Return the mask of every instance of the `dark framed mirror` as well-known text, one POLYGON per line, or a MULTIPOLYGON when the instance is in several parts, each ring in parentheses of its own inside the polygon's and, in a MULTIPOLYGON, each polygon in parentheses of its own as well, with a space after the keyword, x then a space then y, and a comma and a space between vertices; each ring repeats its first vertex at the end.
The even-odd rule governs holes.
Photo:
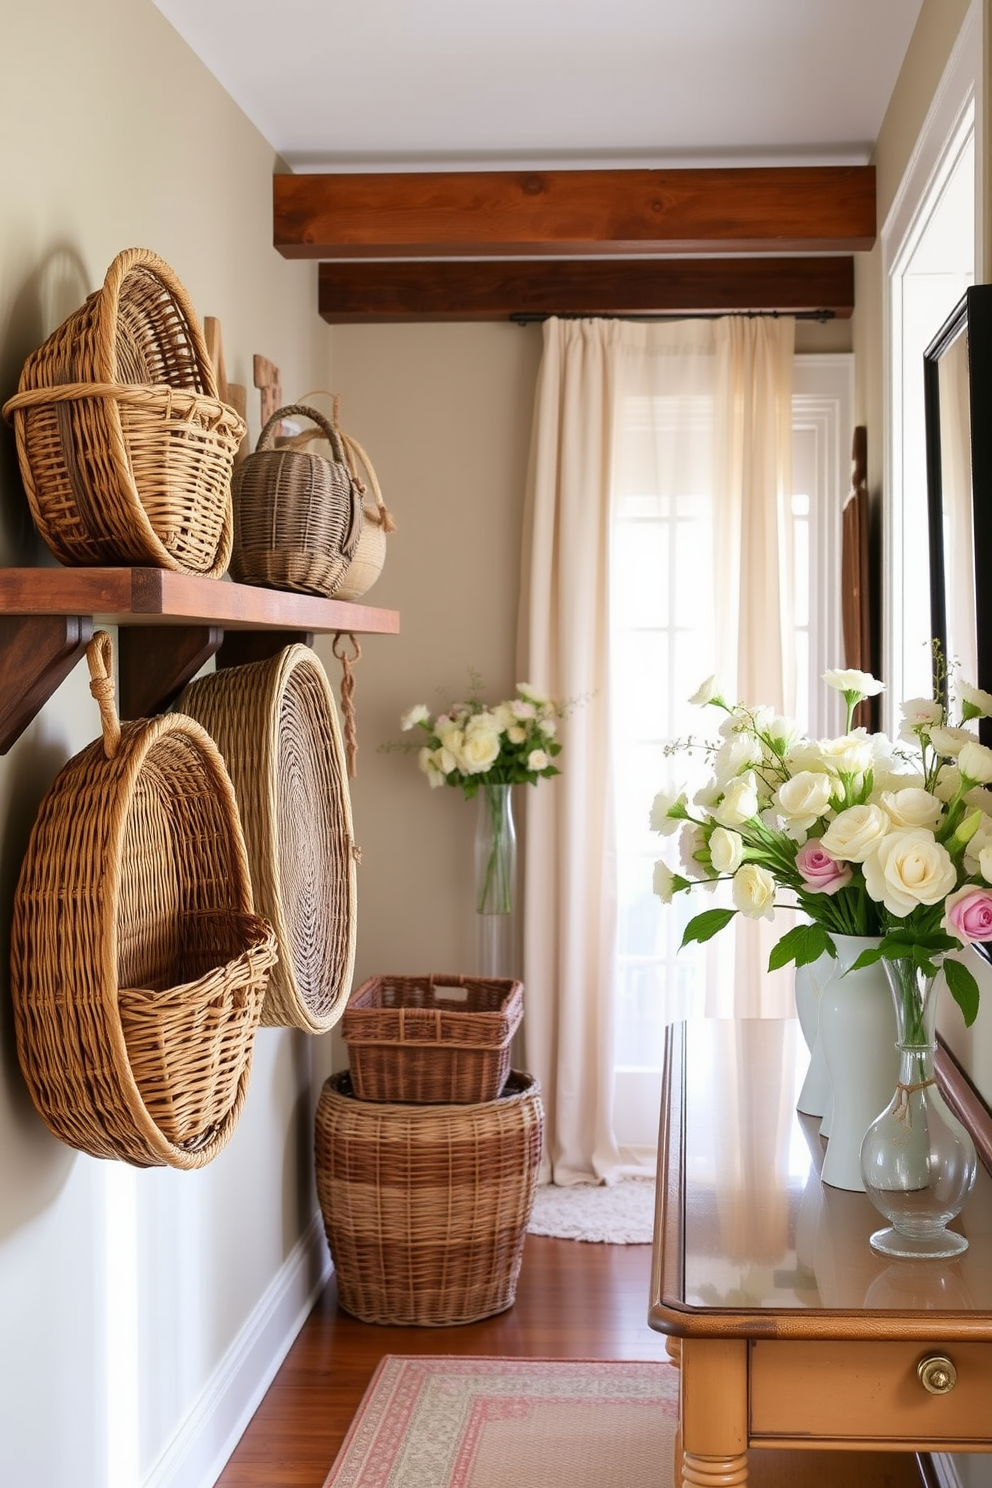
MULTIPOLYGON (((992 420, 988 414, 992 390, 992 284, 969 287, 924 353, 924 379, 929 537, 931 632, 961 679, 992 692, 992 420)), ((992 720, 981 720, 981 742, 992 745, 992 720)))

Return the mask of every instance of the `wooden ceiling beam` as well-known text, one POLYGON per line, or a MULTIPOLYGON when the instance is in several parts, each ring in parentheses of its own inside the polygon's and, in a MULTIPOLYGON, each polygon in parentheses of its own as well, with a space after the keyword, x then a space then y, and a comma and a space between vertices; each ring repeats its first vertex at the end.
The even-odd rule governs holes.
POLYGON ((515 316, 580 315, 684 315, 774 311, 850 318, 854 302, 854 261, 852 256, 794 258, 574 260, 495 260, 418 262, 322 263, 319 269, 319 313, 330 324, 408 321, 468 321, 505 320, 515 316))
POLYGON ((762 253, 848 253, 872 248, 876 236, 875 168, 813 166, 573 171, 278 174, 273 177, 274 245, 286 258, 349 259, 376 258, 610 257, 762 253))

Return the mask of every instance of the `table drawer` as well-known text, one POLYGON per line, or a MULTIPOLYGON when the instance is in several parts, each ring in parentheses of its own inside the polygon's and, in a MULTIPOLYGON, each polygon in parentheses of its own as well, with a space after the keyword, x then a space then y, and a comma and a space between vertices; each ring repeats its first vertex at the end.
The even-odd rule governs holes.
POLYGON ((946 1346, 901 1342, 806 1341, 757 1341, 751 1344, 749 1364, 749 1434, 752 1438, 887 1441, 921 1447, 955 1443, 992 1444, 992 1343, 954 1343, 946 1346), (951 1360, 958 1374, 953 1388, 945 1394, 928 1394, 917 1373, 920 1360, 942 1354, 951 1360))

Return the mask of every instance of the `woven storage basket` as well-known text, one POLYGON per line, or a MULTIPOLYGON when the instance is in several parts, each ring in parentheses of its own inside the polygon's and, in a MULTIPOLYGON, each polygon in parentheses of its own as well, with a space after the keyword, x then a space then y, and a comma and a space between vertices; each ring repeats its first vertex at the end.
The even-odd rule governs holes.
POLYGON ((362 1100, 425 1103, 460 1103, 492 1101, 499 1095, 510 1069, 510 1043, 523 1013, 523 985, 517 980, 435 975, 419 977, 374 976, 353 991, 342 1021, 342 1033, 347 1044, 354 1094, 362 1100))
POLYGON ((303 405, 291 405, 278 410, 263 427, 255 451, 238 466, 233 479, 234 541, 231 562, 231 575, 240 582, 328 596, 343 577, 355 553, 363 525, 362 496, 349 471, 338 434, 319 412, 303 405), (318 430, 304 435, 290 448, 273 448, 275 431, 282 420, 297 414, 317 423, 318 430), (298 446, 322 435, 331 444, 331 458, 298 446))
POLYGON ((145 249, 129 249, 115 257, 102 286, 29 357, 22 370, 17 394, 4 405, 4 413, 13 418, 21 473, 36 526, 57 559, 70 566, 143 565, 217 577, 227 568, 233 534, 230 480, 234 457, 246 428, 234 409, 220 402, 202 331, 186 292, 168 265, 145 249))
POLYGON ((276 954, 272 928, 253 914, 247 860, 233 789, 217 748, 197 722, 175 714, 118 725, 114 709, 109 636, 100 631, 88 650, 94 694, 99 698, 104 736, 68 762, 47 792, 31 835, 15 896, 11 943, 11 982, 19 1060, 35 1105, 52 1131, 66 1143, 95 1156, 121 1158, 139 1166, 202 1167, 220 1151, 234 1131, 246 1094, 266 978, 276 954))
POLYGON ((385 505, 374 469, 366 452, 356 440, 338 430, 349 468, 363 496, 363 526, 354 555, 341 580, 333 591, 333 598, 345 601, 353 601, 363 597, 380 576, 386 557, 387 535, 395 531, 395 524, 385 505), (373 500, 366 499, 370 490, 373 500))
POLYGON ((309 646, 291 645, 270 660, 224 669, 188 685, 176 706, 200 722, 220 748, 233 782, 246 840, 256 907, 275 927, 280 959, 269 981, 262 1016, 264 1024, 301 1027, 315 1034, 329 1029, 343 1013, 353 973, 356 927, 356 856, 347 773, 333 692, 320 662, 309 646))
POLYGON ((432 1326, 466 1323, 503 1311, 514 1302, 527 1225, 532 1211, 543 1138, 543 1110, 537 1082, 531 1075, 511 1073, 501 1098, 474 1105, 425 1106, 369 1103, 354 1099, 349 1074, 334 1075, 324 1083, 316 1114, 316 1182, 342 1307, 357 1318, 373 1323, 432 1326))

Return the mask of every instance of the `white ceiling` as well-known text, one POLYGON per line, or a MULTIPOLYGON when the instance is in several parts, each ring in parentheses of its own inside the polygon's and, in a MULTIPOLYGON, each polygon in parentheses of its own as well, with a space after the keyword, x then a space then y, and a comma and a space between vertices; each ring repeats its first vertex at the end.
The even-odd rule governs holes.
POLYGON ((347 0, 155 0, 156 4, 277 151, 294 170, 411 169, 430 166, 767 164, 861 164, 869 158, 923 0, 347 0))

